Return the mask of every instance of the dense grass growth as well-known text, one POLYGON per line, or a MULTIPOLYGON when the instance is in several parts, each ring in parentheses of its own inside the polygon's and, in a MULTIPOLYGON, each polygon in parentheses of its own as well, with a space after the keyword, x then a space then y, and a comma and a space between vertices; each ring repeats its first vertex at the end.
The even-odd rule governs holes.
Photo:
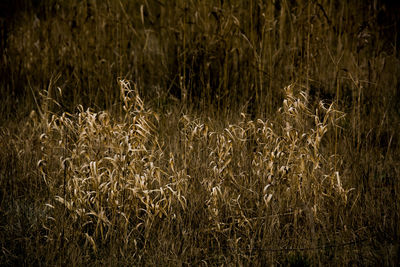
POLYGON ((399 87, 398 28, 396 4, 389 1, 239 1, 145 1, 54 1, 21 1, 6 4, 9 10, 0 14, 2 27, 1 59, 0 156, 0 264, 5 265, 231 265, 373 265, 395 265, 399 260, 400 251, 399 110, 397 104, 400 100, 399 87))

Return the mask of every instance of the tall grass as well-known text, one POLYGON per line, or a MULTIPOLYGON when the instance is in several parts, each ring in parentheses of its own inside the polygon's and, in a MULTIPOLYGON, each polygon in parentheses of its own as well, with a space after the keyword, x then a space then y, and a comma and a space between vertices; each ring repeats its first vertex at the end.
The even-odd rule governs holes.
POLYGON ((278 264, 373 264, 394 265, 399 259, 399 136, 398 29, 396 5, 387 1, 362 2, 320 1, 154 1, 47 1, 20 1, 7 17, 1 14, 2 31, 0 149, 1 263, 5 265, 24 264, 55 265, 144 265, 224 264, 253 265, 278 264))
MULTIPOLYGON (((347 196, 350 190, 343 187, 339 173, 334 169, 336 158, 322 153, 320 146, 324 135, 340 116, 332 105, 328 107, 321 102, 316 115, 307 108, 307 97, 305 93, 295 94, 293 85, 286 88, 286 97, 278 114, 279 124, 261 120, 251 121, 243 114, 242 120, 223 129, 214 128, 213 123, 204 123, 185 114, 178 120, 179 148, 172 148, 164 145, 163 137, 159 135, 158 115, 146 109, 136 90, 131 89, 128 83, 121 81, 121 94, 125 114, 121 122, 113 120, 108 113, 86 111, 80 106, 75 114, 53 115, 50 120, 43 120, 38 128, 42 128, 42 157, 37 164, 52 197, 46 205, 49 209, 47 219, 48 241, 62 250, 68 240, 83 244, 83 249, 90 248, 95 255, 106 243, 108 247, 140 255, 159 250, 160 230, 165 238, 163 246, 173 247, 182 240, 171 238, 176 234, 187 231, 187 239, 195 235, 201 240, 195 240, 193 245, 201 250, 217 250, 216 257, 229 257, 236 254, 236 259, 225 260, 239 263, 265 261, 273 262, 264 255, 247 256, 248 252, 272 248, 270 244, 285 246, 289 242, 300 247, 315 246, 323 240, 336 239, 338 235, 342 236, 345 223, 337 221, 348 207, 347 196)), ((187 256, 199 262, 204 255, 189 251, 187 256)), ((215 259, 215 263, 219 263, 222 259, 215 259)), ((140 264, 140 257, 134 260, 140 264)))

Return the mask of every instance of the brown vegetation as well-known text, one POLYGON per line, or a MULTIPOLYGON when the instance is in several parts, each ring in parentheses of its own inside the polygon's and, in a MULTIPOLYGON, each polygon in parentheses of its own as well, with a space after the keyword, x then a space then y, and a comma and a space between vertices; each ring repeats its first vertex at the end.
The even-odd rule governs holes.
POLYGON ((388 0, 365 3, 358 1, 145 1, 19 1, 19 8, 9 8, 13 15, 1 16, 3 24, 1 49, 0 166, 0 265, 257 265, 373 265, 394 265, 399 261, 400 249, 399 114, 397 104, 400 99, 399 89, 398 28, 395 9, 388 0))

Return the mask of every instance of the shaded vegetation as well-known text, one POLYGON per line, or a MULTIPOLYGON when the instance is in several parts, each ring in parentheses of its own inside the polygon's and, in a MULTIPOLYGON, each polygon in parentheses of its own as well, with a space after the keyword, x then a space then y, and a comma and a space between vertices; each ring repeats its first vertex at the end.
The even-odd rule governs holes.
POLYGON ((397 265, 400 253, 399 108, 398 3, 394 1, 194 1, 159 1, 155 0, 121 1, 59 1, 53 0, 31 1, 19 0, 0 3, 1 42, 0 89, 0 265, 223 265, 289 265, 293 266, 324 265, 397 265))

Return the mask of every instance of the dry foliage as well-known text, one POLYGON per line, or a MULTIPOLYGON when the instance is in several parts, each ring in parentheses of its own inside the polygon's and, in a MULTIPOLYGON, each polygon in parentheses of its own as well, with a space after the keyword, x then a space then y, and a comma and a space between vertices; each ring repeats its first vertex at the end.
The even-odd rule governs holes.
POLYGON ((400 173, 399 52, 398 4, 394 1, 338 1, 178 0, 174 1, 142 0, 129 1, 55 0, 30 1, 20 0, 0 3, 0 100, 0 265, 12 266, 29 265, 117 266, 144 265, 180 266, 185 265, 364 265, 393 266, 400 260, 400 173))
MULTIPOLYGON (((175 223, 194 228, 195 233, 218 243, 214 249, 243 251, 272 248, 262 240, 273 240, 282 246, 290 240, 297 240, 296 246, 315 246, 318 240, 335 238, 329 234, 332 228, 325 223, 332 214, 332 202, 336 207, 347 208, 347 195, 350 190, 343 188, 339 172, 334 169, 337 155, 330 155, 322 152, 321 143, 326 132, 336 126, 336 122, 343 114, 334 109, 334 104, 328 106, 321 102, 314 115, 309 108, 306 93, 297 91, 296 85, 286 86, 284 104, 276 116, 278 123, 260 120, 252 121, 243 113, 239 122, 218 130, 209 123, 183 115, 179 121, 179 149, 168 152, 163 140, 158 131, 158 115, 145 107, 135 88, 131 89, 129 82, 121 81, 121 100, 123 104, 124 116, 120 122, 105 111, 96 113, 79 106, 75 114, 52 115, 49 122, 45 115, 39 123, 44 132, 40 136, 43 154, 38 166, 53 198, 46 206, 50 207, 47 225, 49 242, 54 242, 65 230, 66 220, 75 238, 85 240, 85 247, 90 246, 95 254, 102 245, 112 242, 135 254, 141 255, 160 227, 172 235, 175 223), (196 205, 205 217, 198 217, 187 210, 196 205), (197 220, 198 225, 184 225, 187 220, 197 220), (257 233, 261 236, 254 238, 251 233, 257 233), (174 159, 181 154, 180 162, 174 159), (55 215, 64 209, 62 216, 55 215), (199 228, 200 223, 204 224, 205 228, 199 228)), ((344 224, 340 221, 336 226, 342 232, 344 224)), ((206 246, 201 240, 197 246, 206 246)))

